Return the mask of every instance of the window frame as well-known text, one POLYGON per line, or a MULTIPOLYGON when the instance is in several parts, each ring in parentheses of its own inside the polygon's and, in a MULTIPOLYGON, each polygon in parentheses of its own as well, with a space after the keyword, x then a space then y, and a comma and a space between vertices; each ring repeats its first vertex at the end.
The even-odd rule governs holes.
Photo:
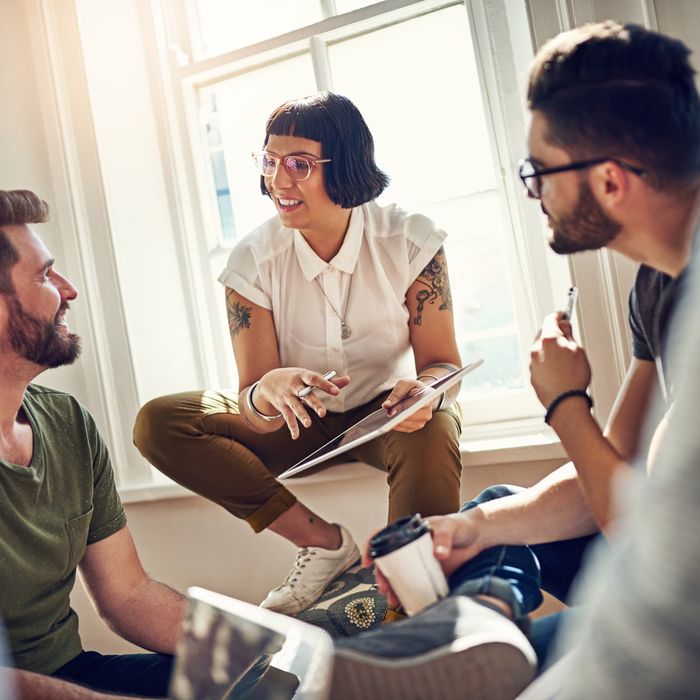
MULTIPOLYGON (((129 280, 113 251, 120 232, 111 191, 113 172, 105 168, 105 155, 98 137, 102 115, 96 112, 90 79, 85 69, 84 32, 114 31, 113 27, 82 25, 79 0, 31 0, 24 9, 28 25, 41 29, 30 33, 36 100, 47 153, 41 181, 55 202, 52 230, 59 231, 64 242, 65 268, 82 291, 75 310, 78 331, 84 337, 85 353, 79 366, 42 377, 42 381, 72 392, 93 412, 109 445, 121 491, 161 482, 131 444, 131 425, 140 405, 152 396, 144 396, 139 376, 144 370, 135 353, 128 308, 121 289, 129 280)), ((205 230, 205 219, 198 196, 195 159, 181 137, 191 115, 181 93, 183 66, 176 67, 162 5, 184 11, 185 5, 168 0, 130 1, 123 6, 105 6, 117 19, 130 12, 130 38, 137 51, 150 87, 148 104, 122 128, 145 130, 143 116, 149 109, 160 159, 150 168, 168 203, 156 212, 171 237, 180 268, 171 271, 187 296, 185 306, 163 310, 163 314, 183 328, 195 359, 191 372, 197 386, 218 386, 231 368, 221 349, 231 346, 219 323, 224 299, 203 282, 210 276, 208 256, 192 231, 205 230)), ((571 278, 586 292, 579 298, 581 340, 595 369, 592 389, 599 421, 606 418, 629 359, 626 296, 636 266, 608 251, 580 255, 570 262, 571 278)), ((506 132, 504 181, 523 211, 513 210, 527 222, 527 235, 516 254, 528 256, 528 244, 538 260, 543 227, 536 209, 519 196, 514 164, 525 154, 525 112, 521 93, 508 84, 486 85, 488 99, 503 99, 511 114, 521 114, 522 125, 511 123, 506 132)), ((508 0, 468 0, 467 7, 474 17, 475 41, 483 53, 521 50, 510 37, 513 6, 508 0)), ((548 282, 540 282, 528 308, 534 327, 560 297, 569 279, 569 264, 559 257, 548 282)), ((531 46, 537 46, 536 39, 567 27, 558 13, 559 0, 527 0, 523 9, 532 35, 531 46)), ((500 421, 482 428, 492 444, 510 436, 542 433, 539 416, 519 421, 500 421)), ((137 192, 127 212, 152 205, 150 192, 137 192)), ((388 0, 378 5, 400 9, 416 2, 388 0)), ((117 56, 109 67, 117 75, 124 70, 117 56)), ((348 14, 365 18, 369 7, 348 14)), ((543 269, 548 272, 551 260, 544 256, 543 269)), ((526 257, 529 272, 539 269, 526 257)), ((479 426, 466 432, 471 440, 479 426)))
MULTIPOLYGON (((486 121, 494 157, 506 239, 503 246, 514 290, 512 295, 523 373, 529 364, 528 350, 543 314, 553 309, 570 283, 566 262, 547 255, 540 214, 527 204, 514 166, 523 155, 526 114, 515 74, 507 77, 508 95, 502 88, 505 70, 495 62, 494 53, 512 52, 513 23, 520 21, 519 55, 511 58, 522 63, 524 50, 533 51, 522 30, 528 20, 524 7, 515 18, 513 4, 483 0, 387 0, 341 15, 329 16, 316 23, 220 55, 196 60, 185 58, 189 42, 173 50, 173 38, 187 34, 183 25, 173 31, 172 23, 194 16, 193 0, 180 0, 180 10, 168 15, 170 27, 166 62, 178 117, 176 125, 191 175, 188 179, 193 218, 200 221, 199 231, 219 233, 215 242, 210 233, 199 237, 197 256, 200 268, 210 271, 213 256, 224 262, 229 246, 223 245, 211 168, 205 157, 209 153, 198 115, 197 90, 271 62, 307 52, 312 60, 318 89, 331 89, 327 49, 330 44, 391 24, 459 4, 465 5, 472 34, 483 99, 487 108, 486 121), (202 245, 203 237, 210 249, 202 245)), ((543 412, 525 378, 524 389, 488 396, 480 395, 462 401, 466 425, 478 423, 491 431, 493 424, 501 424, 506 433, 541 416, 543 412)), ((236 382, 235 364, 228 337, 221 332, 223 307, 216 295, 192 277, 189 283, 198 287, 198 296, 208 300, 209 315, 209 332, 203 337, 209 359, 215 358, 212 374, 217 376, 216 384, 236 382)), ((162 0, 152 0, 156 7, 162 0)))

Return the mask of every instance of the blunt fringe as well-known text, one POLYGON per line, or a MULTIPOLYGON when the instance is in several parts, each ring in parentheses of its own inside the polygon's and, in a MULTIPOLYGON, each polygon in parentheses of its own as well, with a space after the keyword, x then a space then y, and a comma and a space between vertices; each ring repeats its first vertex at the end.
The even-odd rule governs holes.
MULTIPOLYGON (((330 158, 333 162, 322 165, 325 189, 331 201, 344 208, 352 208, 373 200, 381 194, 389 183, 389 178, 375 163, 373 137, 359 110, 347 97, 325 91, 300 99, 287 101, 275 110, 268 119, 263 147, 267 145, 270 136, 294 136, 321 142, 323 158, 330 158)), ((262 176, 260 182, 262 194, 269 195, 262 176)))
POLYGON ((682 42, 633 24, 622 25, 612 21, 587 25, 561 34, 545 44, 535 58, 530 74, 528 89, 528 107, 544 114, 548 123, 548 141, 568 151, 577 158, 604 156, 618 157, 639 165, 649 173, 648 183, 657 190, 680 190, 697 183, 700 173, 700 98, 694 82, 695 72, 689 61, 690 51, 682 42))
POLYGON ((42 223, 48 220, 49 209, 47 204, 42 199, 32 192, 27 190, 16 190, 8 191, 0 190, 0 294, 13 294, 14 288, 10 274, 12 269, 19 259, 19 255, 6 232, 2 230, 2 226, 21 225, 33 223, 42 223))

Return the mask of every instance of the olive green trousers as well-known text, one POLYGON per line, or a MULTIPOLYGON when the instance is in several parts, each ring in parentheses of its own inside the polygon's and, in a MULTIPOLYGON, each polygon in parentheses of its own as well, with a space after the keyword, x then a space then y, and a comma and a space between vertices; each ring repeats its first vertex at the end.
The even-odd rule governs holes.
MULTIPOLYGON (((340 413, 329 413, 321 419, 311 412, 312 424, 309 428, 300 427, 301 436, 293 441, 285 425, 273 433, 260 434, 251 430, 239 413, 236 393, 231 391, 197 391, 160 397, 144 405, 137 417, 134 430, 134 443, 147 460, 174 481, 220 505, 237 517, 246 520, 256 532, 263 530, 295 503, 296 498, 275 476, 306 456, 380 406, 388 393, 377 397, 365 405, 340 413)), ((459 445, 461 418, 455 406, 436 413, 421 430, 410 433, 392 431, 329 461, 324 467, 354 459, 386 471, 389 488, 388 522, 417 511, 424 516, 456 512, 460 506, 459 491, 462 465, 459 445)))

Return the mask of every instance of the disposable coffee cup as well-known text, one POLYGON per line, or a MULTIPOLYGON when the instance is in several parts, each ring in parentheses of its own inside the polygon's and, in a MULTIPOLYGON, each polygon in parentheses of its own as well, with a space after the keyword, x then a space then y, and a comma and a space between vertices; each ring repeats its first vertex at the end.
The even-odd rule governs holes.
POLYGON ((409 616, 413 616, 446 595, 448 591, 447 581, 441 568, 434 556, 432 538, 427 523, 418 513, 395 521, 370 539, 370 554, 376 565, 389 582, 406 612, 409 616))

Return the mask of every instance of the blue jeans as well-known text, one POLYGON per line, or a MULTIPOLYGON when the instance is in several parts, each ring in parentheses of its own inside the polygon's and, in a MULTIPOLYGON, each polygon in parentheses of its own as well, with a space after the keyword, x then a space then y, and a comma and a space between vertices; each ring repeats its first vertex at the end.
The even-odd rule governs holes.
POLYGON ((168 655, 151 653, 116 655, 104 655, 91 651, 84 651, 52 674, 56 678, 88 687, 94 690, 143 697, 166 698, 168 694, 169 683, 175 657, 168 655))
MULTIPOLYGON (((582 560, 588 548, 598 536, 592 535, 558 542, 525 546, 521 545, 500 545, 483 551, 457 569, 449 578, 450 591, 455 594, 490 594, 503 599, 511 605, 516 621, 523 619, 542 603, 541 588, 563 602, 568 601, 572 583, 581 567, 582 560)), ((544 666, 553 639, 562 616, 558 613, 534 621, 527 634, 537 654, 540 667, 544 666)), ((464 512, 480 504, 520 492, 522 487, 507 485, 495 485, 481 492, 477 497, 463 505, 459 512, 464 512)))

